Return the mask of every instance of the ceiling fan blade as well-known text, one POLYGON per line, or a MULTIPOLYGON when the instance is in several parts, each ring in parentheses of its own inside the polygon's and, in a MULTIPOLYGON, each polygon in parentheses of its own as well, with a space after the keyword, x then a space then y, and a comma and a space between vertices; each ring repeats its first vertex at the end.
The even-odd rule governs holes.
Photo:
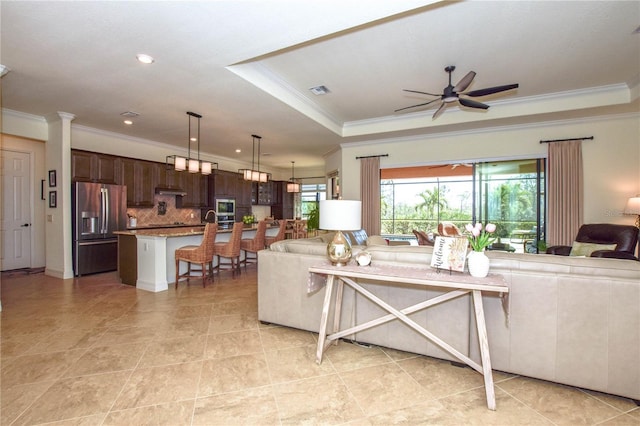
POLYGON ((417 107, 424 106, 428 105, 439 100, 440 99, 435 99, 428 102, 420 104, 410 106, 398 109, 393 112, 398 112, 404 110, 417 107))
POLYGON ((462 78, 454 88, 453 90, 456 92, 461 92, 463 91, 470 85, 474 78, 476 74, 474 71, 470 71, 466 76, 462 78))
POLYGON ((437 96, 439 97, 443 95, 441 94, 434 94, 426 92, 419 91, 406 89, 403 89, 403 91, 422 94, 433 96, 437 96))
POLYGON ((432 118, 434 120, 440 116, 444 111, 446 107, 446 103, 444 102, 443 101, 441 105, 438 109, 434 114, 432 118))
POLYGON ((483 109, 488 109, 489 107, 488 105, 475 101, 467 99, 462 98, 458 98, 461 105, 472 108, 483 109))
POLYGON ((473 97, 483 96, 518 88, 520 84, 508 84, 510 85, 505 85, 476 90, 465 93, 465 95, 473 97))

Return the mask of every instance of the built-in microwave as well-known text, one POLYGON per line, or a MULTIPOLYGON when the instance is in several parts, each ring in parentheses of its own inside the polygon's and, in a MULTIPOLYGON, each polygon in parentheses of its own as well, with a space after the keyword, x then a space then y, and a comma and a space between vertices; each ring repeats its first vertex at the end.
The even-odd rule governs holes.
POLYGON ((235 215, 235 199, 216 199, 216 205, 215 209, 218 215, 235 215))
POLYGON ((222 229, 228 229, 232 228, 235 221, 235 199, 216 199, 216 210, 218 227, 222 229))

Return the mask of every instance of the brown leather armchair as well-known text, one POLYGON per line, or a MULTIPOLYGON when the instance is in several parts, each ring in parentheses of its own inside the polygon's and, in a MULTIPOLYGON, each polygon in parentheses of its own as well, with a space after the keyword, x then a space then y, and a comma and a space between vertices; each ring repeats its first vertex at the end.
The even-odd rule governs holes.
MULTIPOLYGON (((586 224, 581 226, 575 238, 575 242, 602 244, 616 244, 614 250, 598 250, 591 253, 590 257, 599 257, 638 260, 634 255, 637 242, 638 242, 638 228, 628 225, 606 224, 586 224)), ((546 248, 546 253, 551 254, 568 256, 571 252, 572 246, 565 246, 559 245, 546 248)))

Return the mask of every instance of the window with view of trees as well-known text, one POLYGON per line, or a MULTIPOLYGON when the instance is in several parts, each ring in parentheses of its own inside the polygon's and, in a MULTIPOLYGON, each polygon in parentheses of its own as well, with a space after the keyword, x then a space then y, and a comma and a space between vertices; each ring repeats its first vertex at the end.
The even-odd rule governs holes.
POLYGON ((468 164, 451 164, 413 168, 381 170, 381 228, 384 235, 411 235, 414 228, 428 232, 436 231, 438 223, 446 221, 452 222, 462 229, 468 223, 480 222, 485 223, 489 222, 497 224, 496 234, 504 243, 517 242, 519 250, 536 251, 539 241, 544 241, 544 159, 532 159, 468 164))

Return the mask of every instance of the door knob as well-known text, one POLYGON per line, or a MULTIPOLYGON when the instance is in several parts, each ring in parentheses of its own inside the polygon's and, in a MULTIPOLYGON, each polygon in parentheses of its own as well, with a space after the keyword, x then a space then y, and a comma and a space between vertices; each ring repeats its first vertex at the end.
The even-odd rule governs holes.
POLYGON ((21 225, 21 227, 28 227, 31 225, 28 223, 21 225))

